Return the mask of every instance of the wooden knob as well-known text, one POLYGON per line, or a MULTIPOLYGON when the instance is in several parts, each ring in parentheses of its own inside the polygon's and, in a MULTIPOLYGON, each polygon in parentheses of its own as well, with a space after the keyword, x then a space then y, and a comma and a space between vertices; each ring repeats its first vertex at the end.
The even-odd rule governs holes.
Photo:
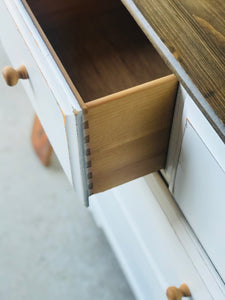
POLYGON ((188 286, 184 283, 178 288, 177 288, 174 286, 169 287, 166 292, 166 293, 168 300, 181 300, 183 296, 184 297, 190 297, 191 295, 190 291, 188 286))
POLYGON ((10 66, 7 66, 2 69, 2 73, 5 80, 8 86, 15 86, 17 83, 19 79, 27 79, 29 78, 28 73, 25 66, 23 65, 20 66, 20 67, 15 70, 15 69, 10 66))

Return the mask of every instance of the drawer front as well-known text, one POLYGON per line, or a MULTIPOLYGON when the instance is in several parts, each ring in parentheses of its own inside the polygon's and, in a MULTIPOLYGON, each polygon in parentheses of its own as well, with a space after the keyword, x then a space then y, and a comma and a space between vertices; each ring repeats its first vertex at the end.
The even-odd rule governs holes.
MULTIPOLYGON (((225 171, 195 130, 189 121, 187 121, 184 133, 183 140, 176 173, 174 189, 174 196, 184 214, 213 263, 221 276, 225 281, 225 262, 224 258, 225 248, 225 195, 225 171)), ((224 151, 225 154, 225 146, 224 151)))
MULTIPOLYGON (((145 180, 142 178, 128 183, 110 191, 91 197, 90 202, 91 208, 99 225, 102 226, 113 248, 138 299, 167 300, 166 291, 169 286, 175 286, 179 287, 184 282, 188 285, 191 291, 193 300, 225 299, 220 292, 218 298, 211 295, 201 277, 201 270, 197 271, 196 267, 186 251, 171 225, 177 226, 181 232, 181 227, 176 209, 170 204, 169 197, 161 196, 161 203, 159 203, 151 190, 145 180), (169 222, 167 215, 162 209, 161 205, 166 206, 169 214, 171 209, 174 215, 173 220, 169 222)), ((152 174, 147 180, 154 182, 152 174)))
POLYGON ((75 98, 71 95, 63 77, 54 65, 55 63, 48 50, 29 17, 25 9, 18 0, 16 4, 12 1, 5 2, 0 0, 0 40, 13 67, 16 68, 21 65, 25 65, 29 75, 29 80, 20 80, 38 116, 58 158, 65 172, 69 179, 74 185, 81 199, 87 199, 83 169, 83 162, 80 158, 79 141, 79 135, 76 126, 80 127, 81 118, 75 117, 74 110, 79 110, 79 106, 75 98), (26 24, 29 23, 30 27, 26 24))

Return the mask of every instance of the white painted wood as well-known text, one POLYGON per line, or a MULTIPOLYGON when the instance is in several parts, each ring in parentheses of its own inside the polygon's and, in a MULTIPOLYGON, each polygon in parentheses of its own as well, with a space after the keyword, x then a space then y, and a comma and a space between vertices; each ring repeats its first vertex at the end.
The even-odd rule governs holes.
MULTIPOLYGON (((17 27, 2 0, 0 3, 0 28, 7 28, 7 30, 1 30, 0 35, 2 44, 12 64, 15 68, 23 64, 26 66, 29 76, 29 80, 20 80, 28 94, 34 108, 40 119, 52 145, 69 179, 71 179, 71 175, 68 151, 63 115, 49 87, 46 83, 37 65, 27 47, 17 27)), ((13 98, 8 101, 16 101, 13 98)), ((22 115, 17 117, 23 117, 22 115)))
POLYGON ((21 0, 7 0, 5 2, 17 26, 27 45, 32 53, 33 58, 37 61, 39 67, 44 75, 46 80, 50 86, 58 102, 64 113, 71 113, 71 106, 78 111, 81 110, 77 100, 75 96, 72 92, 69 86, 60 70, 46 45, 37 29, 30 17, 28 13, 23 5, 21 0))
POLYGON ((69 90, 67 85, 63 76, 59 74, 53 59, 47 51, 41 38, 35 30, 34 26, 24 8, 19 11, 15 3, 19 5, 18 1, 15 2, 11 0, 7 1, 0 0, 0 35, 1 42, 12 64, 15 68, 23 64, 26 66, 29 76, 29 80, 21 80, 19 84, 21 83, 26 91, 35 111, 38 116, 60 162, 65 172, 69 179, 74 185, 79 196, 82 201, 87 202, 87 191, 84 176, 84 167, 82 155, 79 145, 84 141, 79 142, 79 137, 76 126, 82 119, 76 120, 74 110, 80 110, 79 106, 75 98, 69 90), (26 17, 26 24, 23 18, 26 17))
POLYGON ((169 222, 173 228, 179 240, 184 247, 185 251, 192 261, 196 269, 199 273, 204 282, 214 299, 219 299, 217 300, 225 299, 225 287, 223 282, 215 269, 215 268, 205 251, 202 247, 197 238, 181 211, 172 197, 168 189, 158 174, 156 173, 146 176, 145 179, 148 183, 149 187, 157 199, 162 209, 166 214, 169 222))
POLYGON ((225 145, 202 113, 188 94, 182 85, 180 85, 177 97, 173 123, 171 134, 169 147, 166 166, 164 173, 164 175, 169 185, 170 190, 173 194, 174 183, 181 145, 186 123, 188 119, 189 121, 198 133, 205 144, 223 170, 225 170, 225 145))
POLYGON ((101 225, 119 261, 131 287, 135 295, 138 300, 157 299, 165 299, 165 291, 163 291, 155 275, 155 269, 147 264, 146 266, 146 258, 142 250, 135 234, 130 226, 129 222, 121 209, 117 200, 113 194, 108 192, 107 192, 96 195, 90 197, 90 207, 96 218, 101 225))
POLYGON ((170 285, 178 285, 185 282, 189 285, 193 295, 193 299, 208 299, 225 300, 225 293, 221 281, 214 269, 185 220, 172 198, 168 190, 158 175, 150 175, 145 178, 141 178, 101 194, 91 196, 90 201, 91 210, 93 211, 98 222, 103 228, 116 253, 128 279, 131 284, 138 299, 166 299, 165 292, 166 288, 170 285))
MULTIPOLYGON (((225 282, 225 261, 224 257, 225 253, 225 171, 212 154, 192 126, 189 121, 187 121, 177 169, 174 190, 174 196, 188 221, 220 274, 225 282)), ((225 156, 225 146, 224 148, 223 156, 225 156)))
POLYGON ((181 85, 179 85, 176 101, 173 119, 173 122, 170 137, 167 159, 165 170, 161 170, 171 189, 173 188, 173 185, 176 172, 176 168, 180 150, 184 128, 186 122, 185 113, 185 101, 186 93, 184 89, 183 89, 181 85))
POLYGON ((73 185, 78 197, 82 202, 86 206, 90 205, 88 199, 89 196, 87 183, 86 165, 84 157, 83 140, 84 140, 83 135, 83 124, 82 111, 75 118, 73 114, 67 114, 65 117, 65 123, 67 135, 69 153, 71 169, 72 175, 73 185))
POLYGON ((186 117, 192 125, 201 138, 203 142, 212 154, 217 161, 221 167, 225 172, 225 144, 221 139, 213 128, 203 114, 199 109, 191 98, 186 91, 185 104, 185 115, 186 117))
POLYGON ((225 234, 224 236, 225 229, 224 214, 225 210, 224 197, 225 181, 224 177, 225 167, 225 145, 214 130, 183 87, 181 87, 181 93, 179 93, 176 106, 179 108, 174 118, 174 123, 171 136, 171 142, 168 154, 167 165, 165 173, 171 190, 184 213, 210 257, 216 265, 224 279, 224 266, 225 234), (193 134, 186 134, 186 125, 189 124, 188 128, 193 128, 193 134), (184 104, 183 111, 180 102, 184 104), (184 143, 182 144, 184 133, 185 135, 184 143), (181 160, 179 165, 178 163, 179 157, 181 160), (182 154, 180 155, 182 145, 182 154), (184 155, 185 159, 180 157, 184 155))

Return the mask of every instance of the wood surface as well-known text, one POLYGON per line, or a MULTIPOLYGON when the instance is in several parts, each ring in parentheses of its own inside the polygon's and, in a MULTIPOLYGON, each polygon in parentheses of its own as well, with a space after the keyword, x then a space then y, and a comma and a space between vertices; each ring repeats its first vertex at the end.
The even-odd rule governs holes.
POLYGON ((178 288, 174 287, 176 286, 171 286, 167 289, 166 293, 168 300, 182 300, 183 297, 190 297, 191 295, 191 293, 188 286, 184 283, 178 288))
POLYGON ((44 166, 48 166, 50 163, 52 152, 53 151, 52 147, 44 130, 37 115, 36 114, 34 121, 33 126, 31 139, 32 145, 37 155, 41 162, 44 166))
MULTIPOLYGON (((90 101, 152 80, 167 75, 171 73, 157 52, 148 40, 119 0, 114 2, 113 8, 108 3, 108 8, 106 11, 106 4, 102 5, 102 12, 90 15, 83 9, 78 10, 75 15, 64 20, 58 19, 58 22, 51 23, 51 11, 45 14, 41 11, 43 4, 37 10, 37 4, 32 1, 28 2, 34 10, 40 24, 77 89, 84 102, 90 101)), ((75 3, 80 1, 73 1, 75 3)))
MULTIPOLYGON (((208 0, 185 0, 181 1, 175 0, 133 0, 137 7, 156 33, 180 64, 189 77, 224 125, 225 123, 225 20, 225 0, 219 0, 214 1, 208 0)), ((212 119, 211 124, 214 125, 212 119)), ((222 138, 225 139, 224 135, 222 138)))
POLYGON ((35 16, 41 24, 46 23, 47 18, 49 27, 54 26, 58 26, 68 20, 77 19, 84 15, 90 17, 94 15, 99 15, 112 9, 118 7, 123 6, 119 0, 109 0, 105 1, 101 0, 68 0, 64 1, 60 0, 26 0, 35 16))
POLYGON ((87 110, 84 116, 86 122, 85 125, 87 148, 88 168, 89 185, 90 193, 97 193, 163 168, 165 164, 174 105, 177 87, 177 80, 174 75, 170 75, 151 82, 87 103, 87 110))
POLYGON ((6 83, 9 86, 15 86, 17 83, 19 79, 27 79, 29 78, 28 73, 25 66, 23 65, 21 65, 21 66, 16 69, 15 69, 10 66, 6 66, 2 69, 2 73, 6 83))

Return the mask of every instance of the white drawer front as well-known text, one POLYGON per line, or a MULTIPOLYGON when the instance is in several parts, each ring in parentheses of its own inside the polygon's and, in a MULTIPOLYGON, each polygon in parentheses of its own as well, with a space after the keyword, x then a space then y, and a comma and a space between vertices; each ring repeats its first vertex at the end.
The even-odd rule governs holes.
MULTIPOLYGON (((190 225, 193 229, 219 273, 225 281, 225 193, 225 172, 211 153, 192 126, 187 120, 176 174, 174 189, 174 195, 177 202, 182 210, 190 225)), ((224 153, 225 156, 225 148, 224 153)))
MULTIPOLYGON (((217 299, 225 299, 219 292, 219 298, 215 298, 211 295, 201 277, 201 270, 197 271, 196 267, 185 250, 169 221, 161 206, 153 194, 145 180, 142 178, 128 183, 110 191, 91 197, 90 204, 97 221, 103 228, 111 243, 131 284, 138 299, 166 300, 166 289, 172 285, 179 286, 184 282, 188 284, 192 293, 192 299, 196 300, 217 299)), ((170 204, 169 198, 159 195, 164 206, 175 215, 172 222, 175 227, 181 229, 176 210, 170 204)), ((149 180, 155 182, 150 175, 149 180)))
POLYGON ((76 190, 80 196, 81 200, 86 201, 87 197, 85 186, 82 156, 82 151, 78 149, 80 144, 76 125, 80 126, 82 119, 74 116, 74 109, 79 110, 79 105, 69 89, 64 78, 58 69, 46 46, 37 31, 25 9, 20 2, 9 1, 5 2, 0 0, 0 40, 14 68, 23 64, 26 66, 29 76, 29 80, 20 80, 38 116, 58 158, 65 172, 69 179, 74 185, 76 190))

